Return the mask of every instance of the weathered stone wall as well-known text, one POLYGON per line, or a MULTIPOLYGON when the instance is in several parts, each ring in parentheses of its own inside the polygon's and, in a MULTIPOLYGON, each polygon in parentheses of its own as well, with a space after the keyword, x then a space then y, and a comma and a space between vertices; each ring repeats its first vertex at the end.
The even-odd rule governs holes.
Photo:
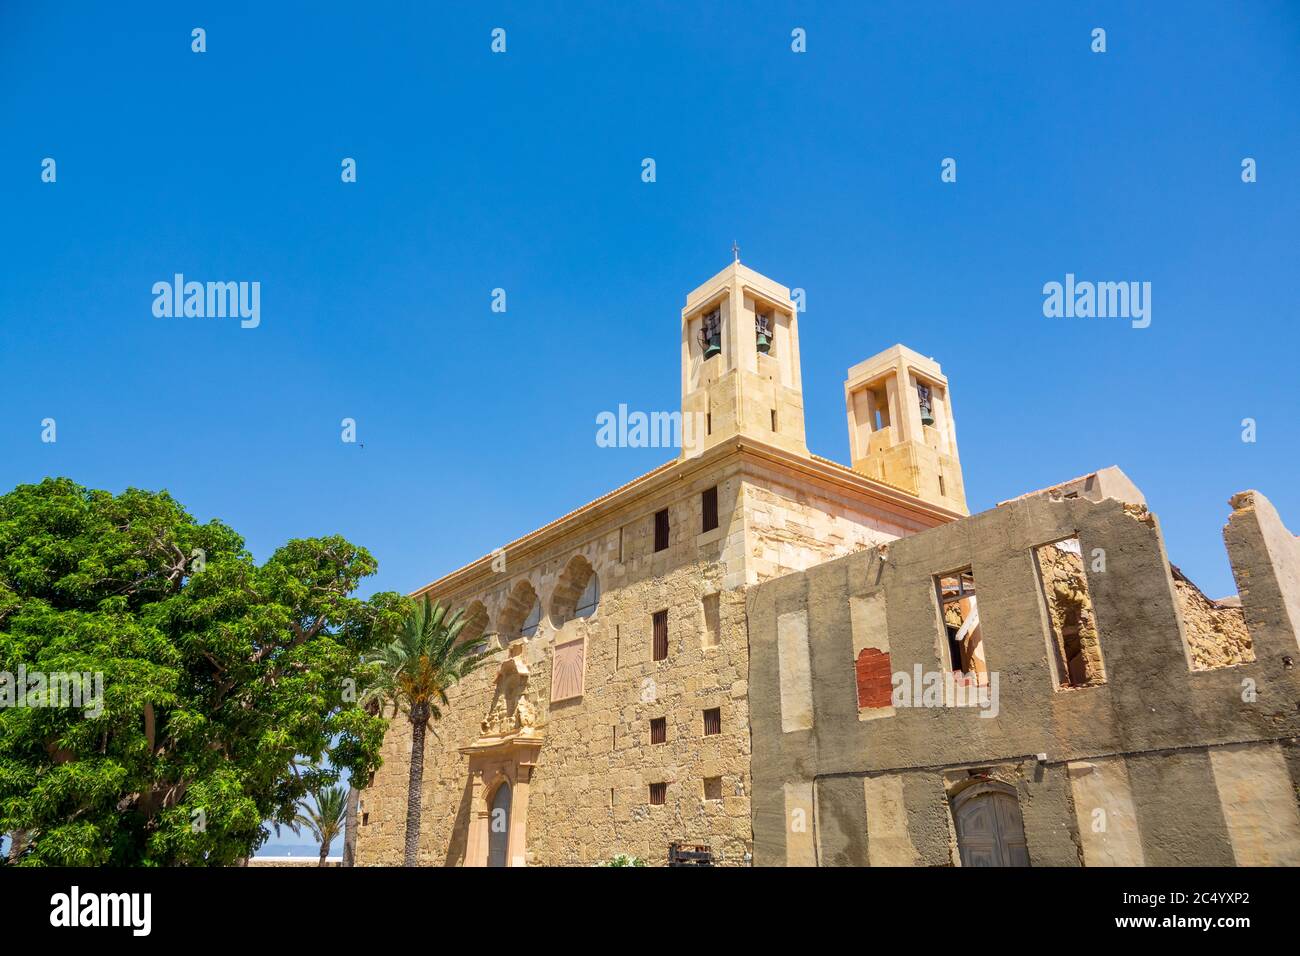
MULTIPOLYGON (((523 653, 531 673, 528 691, 545 741, 530 786, 526 846, 529 865, 591 864, 625 852, 661 863, 670 840, 707 844, 728 863, 743 863, 749 851, 747 661, 742 592, 725 590, 729 567, 740 564, 742 535, 741 479, 734 464, 728 472, 709 471, 642 503, 635 516, 614 515, 610 527, 584 527, 588 540, 566 541, 519 567, 507 553, 507 570, 489 591, 453 596, 456 607, 482 601, 494 627, 516 582, 529 579, 545 607, 574 553, 584 555, 599 575, 603 594, 594 617, 569 620, 556 629, 548 612, 523 653), (586 639, 583 696, 550 703, 553 647, 580 638, 586 639), (651 661, 651 614, 667 609, 670 647, 666 661, 651 661), (718 485, 720 528, 702 533, 700 491, 718 485), (654 552, 653 513, 663 506, 670 509, 670 548, 654 552), (718 594, 719 634, 706 630, 704 597, 718 594), (703 736, 703 709, 721 709, 722 734, 703 736), (649 720, 667 718, 667 742, 649 744, 649 720), (722 800, 704 800, 704 778, 722 777, 722 800), (649 806, 649 784, 668 783, 666 803, 649 806)), ((427 750, 420 862, 429 865, 463 865, 472 806, 466 758, 457 751, 475 739, 492 698, 492 682, 506 651, 498 650, 492 660, 451 692, 452 703, 427 750)), ((362 799, 366 820, 357 843, 360 865, 400 862, 405 819, 410 730, 399 716, 385 743, 384 766, 362 799)))
POLYGON ((1294 577, 1295 541, 1261 495, 1235 505, 1226 536, 1256 660, 1193 671, 1187 630, 1156 520, 1145 508, 1109 499, 1030 497, 892 543, 763 583, 749 592, 755 862, 760 865, 863 864, 952 865, 958 858, 952 800, 973 780, 1015 794, 1031 865, 1288 864, 1300 863, 1300 812, 1296 800, 1300 681, 1291 611, 1300 590, 1294 577), (894 674, 943 671, 942 630, 934 577, 968 565, 974 570, 988 669, 998 680, 995 707, 914 706, 884 706, 861 720, 856 660, 864 648, 888 655, 894 674), (1077 535, 1086 556, 1102 548, 1105 562, 1085 569, 1106 682, 1068 689, 1057 688, 1049 661, 1051 622, 1033 558, 1034 548, 1077 535), (782 634, 807 635, 802 648, 782 634))
MULTIPOLYGON (((751 846, 749 697, 745 589, 748 582, 813 565, 933 524, 941 518, 910 515, 896 505, 874 507, 851 485, 797 480, 775 465, 715 448, 694 462, 679 463, 656 477, 658 487, 610 510, 558 522, 554 539, 535 549, 506 548, 504 570, 477 574, 463 587, 432 596, 472 610, 495 650, 493 660, 451 692, 451 705, 427 744, 420 862, 430 865, 464 865, 476 806, 464 747, 474 741, 493 698, 493 682, 511 635, 498 634, 520 624, 535 593, 544 611, 537 633, 525 642, 522 657, 530 672, 528 693, 544 738, 529 785, 525 863, 536 864, 590 864, 624 852, 662 863, 670 840, 709 845, 724 864, 746 863, 751 846), (550 702, 554 648, 584 639, 585 678, 582 696, 550 702), (602 595, 594 617, 566 619, 576 585, 566 574, 585 561, 599 577, 602 595), (670 650, 667 661, 652 661, 652 614, 667 609, 670 650), (719 528, 703 532, 701 491, 717 486, 719 528), (669 509, 669 548, 654 551, 654 513, 669 509), (721 713, 721 734, 703 735, 703 710, 717 707, 721 713), (666 743, 649 744, 651 718, 667 720, 666 743), (649 804, 650 783, 667 783, 665 804, 649 804), (721 777, 720 799, 704 799, 704 780, 721 777)), ((404 832, 410 727, 398 716, 385 742, 383 768, 362 798, 363 821, 358 838, 358 864, 400 863, 404 832)))

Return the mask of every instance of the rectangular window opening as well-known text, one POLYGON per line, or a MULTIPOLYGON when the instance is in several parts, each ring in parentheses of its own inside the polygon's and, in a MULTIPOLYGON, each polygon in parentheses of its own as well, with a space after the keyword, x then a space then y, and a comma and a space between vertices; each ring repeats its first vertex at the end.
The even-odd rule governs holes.
POLYGON ((704 796, 704 800, 713 800, 718 801, 722 800, 722 778, 720 777, 706 777, 703 782, 704 796))
POLYGON ((666 744, 666 718, 660 717, 650 719, 650 745, 666 744))
POLYGON ((707 532, 715 529, 719 526, 718 513, 718 490, 716 486, 705 490, 702 494, 702 532, 707 532))
POLYGON ((653 644, 653 661, 667 660, 668 655, 669 640, 668 635, 668 610, 655 611, 652 618, 653 644))
POLYGON ((1049 621, 1053 674, 1058 690, 1103 685, 1106 679, 1093 607, 1088 587, 1083 555, 1079 540, 1076 536, 1040 546, 1034 549, 1036 567, 1049 621))
POLYGON ((658 552, 667 549, 669 545, 669 514, 666 508, 654 514, 654 551, 658 552))
POLYGON ((708 736, 721 734, 722 730, 720 708, 712 708, 703 710, 703 735, 708 736))
POLYGON ((666 803, 666 782, 652 783, 649 786, 649 803, 652 805, 662 805, 666 803))
POLYGON ((941 621, 946 640, 946 665, 953 672, 955 680, 963 686, 984 686, 988 680, 974 575, 970 567, 935 577, 939 601, 941 621))

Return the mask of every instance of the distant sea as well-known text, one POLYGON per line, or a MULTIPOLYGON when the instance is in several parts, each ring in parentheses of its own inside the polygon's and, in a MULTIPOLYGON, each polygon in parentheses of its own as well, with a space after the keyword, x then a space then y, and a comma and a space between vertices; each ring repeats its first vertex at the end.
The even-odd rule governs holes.
MULTIPOLYGON (((254 856, 259 857, 283 857, 287 856, 317 859, 319 855, 319 844, 296 844, 269 842, 261 847, 254 856)), ((342 856, 342 839, 340 838, 332 843, 330 856, 342 856)))

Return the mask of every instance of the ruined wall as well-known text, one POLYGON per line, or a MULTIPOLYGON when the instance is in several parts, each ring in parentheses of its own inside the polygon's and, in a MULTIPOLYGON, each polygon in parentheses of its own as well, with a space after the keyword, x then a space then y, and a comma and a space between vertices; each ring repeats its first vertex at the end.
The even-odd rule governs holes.
POLYGON ((1254 651, 1239 601, 1214 601, 1206 597, 1193 583, 1174 567, 1174 581, 1178 604, 1186 635, 1192 670, 1205 670, 1255 661, 1254 651))
POLYGON ((1226 535, 1256 660, 1195 671, 1181 607, 1154 515, 1117 500, 1031 496, 929 531, 761 584, 748 594, 756 865, 953 865, 959 858, 953 808, 973 786, 1012 795, 1023 822, 1025 858, 1033 865, 1300 864, 1300 811, 1296 801, 1299 674, 1293 663, 1297 639, 1289 615, 1300 586, 1292 575, 1295 540, 1257 494, 1248 507, 1237 504, 1226 535), (885 656, 892 674, 939 674, 945 669, 935 577, 969 565, 976 581, 986 659, 997 695, 973 706, 952 706, 951 690, 923 700, 860 703, 857 659, 864 649, 885 656), (1089 559, 1100 549, 1104 561, 1083 563, 1106 680, 1094 686, 1059 688, 1051 666, 1051 620, 1033 550, 1076 535, 1089 559))

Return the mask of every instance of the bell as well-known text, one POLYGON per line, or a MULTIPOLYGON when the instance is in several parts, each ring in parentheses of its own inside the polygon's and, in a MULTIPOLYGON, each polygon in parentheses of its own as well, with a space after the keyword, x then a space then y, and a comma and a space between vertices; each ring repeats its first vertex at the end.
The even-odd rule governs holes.
POLYGON ((921 415, 921 423, 926 426, 932 426, 935 424, 935 420, 931 411, 929 408, 923 408, 921 415))
POLYGON ((715 336, 708 339, 705 345, 703 352, 704 359, 707 360, 719 354, 721 350, 720 343, 720 336, 715 336))
POLYGON ((766 355, 770 352, 771 345, 770 336, 763 332, 759 332, 757 336, 757 351, 766 355))

